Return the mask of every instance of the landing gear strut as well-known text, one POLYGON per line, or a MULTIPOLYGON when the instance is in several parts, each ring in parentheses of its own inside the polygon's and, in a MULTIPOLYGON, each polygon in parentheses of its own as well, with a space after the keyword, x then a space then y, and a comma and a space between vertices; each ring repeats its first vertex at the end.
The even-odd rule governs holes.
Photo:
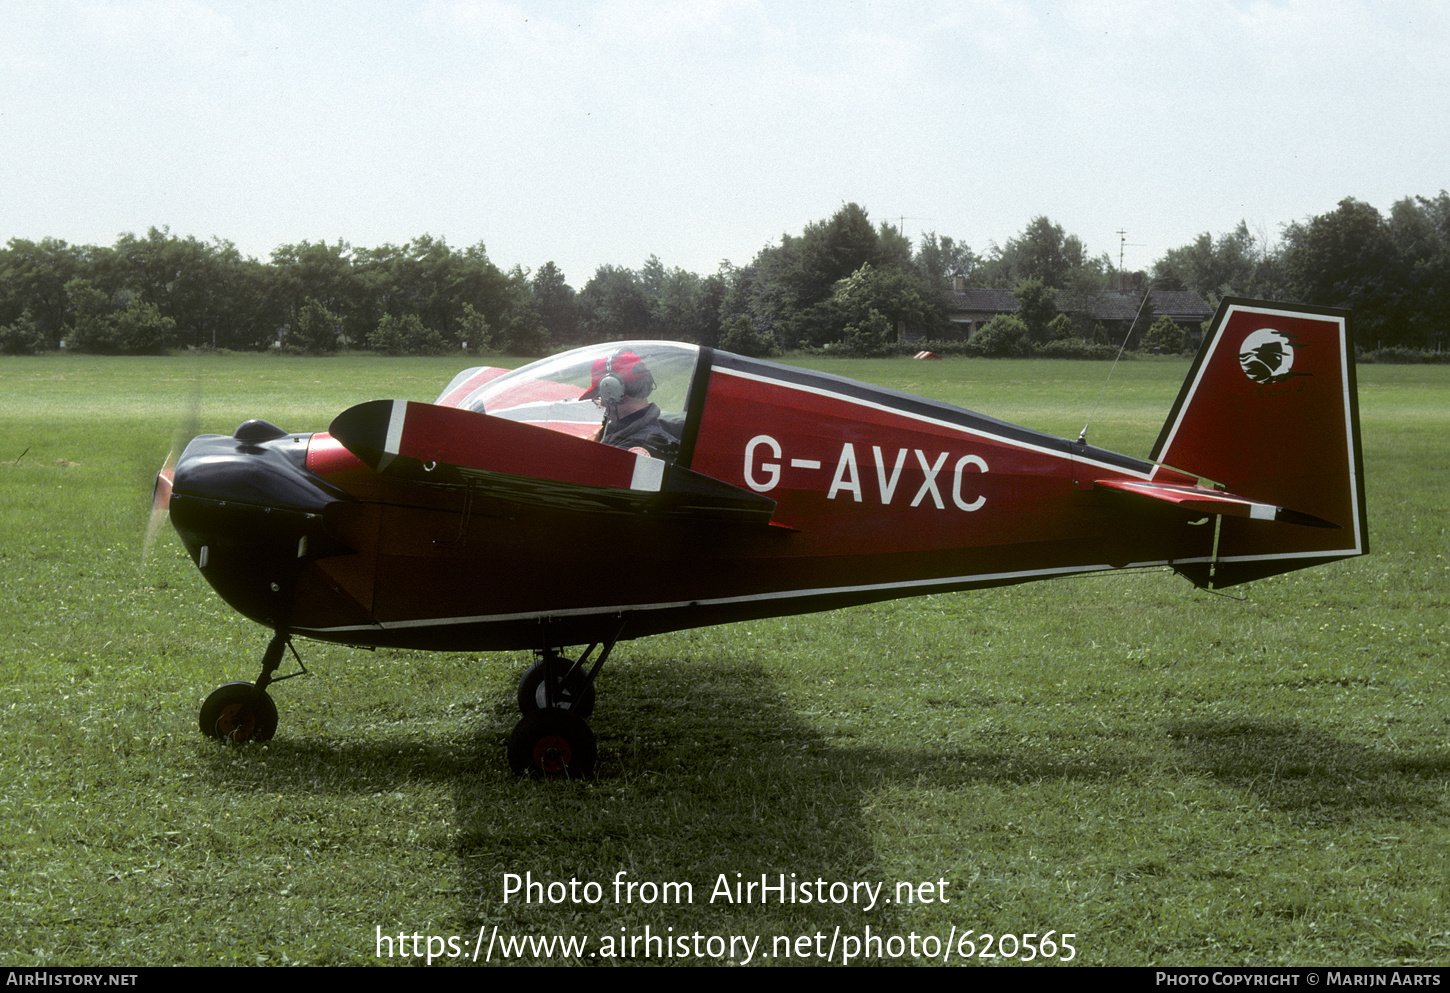
POLYGON ((276 732, 279 712, 265 689, 272 683, 307 673, 291 643, 290 635, 286 631, 277 630, 263 655, 262 671, 255 683, 231 682, 218 687, 204 701, 199 714, 199 730, 208 737, 237 742, 270 740, 276 732), (274 675, 282 659, 284 650, 290 648, 302 671, 278 677, 274 675))
POLYGON ((596 738, 584 719, 592 713, 595 701, 594 681, 618 638, 617 632, 591 664, 589 658, 600 643, 592 643, 576 661, 565 658, 552 646, 541 651, 539 660, 524 673, 518 688, 518 705, 523 716, 510 735, 507 752, 510 766, 516 774, 527 772, 537 777, 559 777, 580 778, 592 775, 597 753, 596 738))
POLYGON ((518 704, 520 713, 526 716, 551 706, 569 711, 579 718, 588 718, 593 710, 595 701, 594 672, 586 669, 587 654, 573 662, 551 650, 541 653, 541 658, 525 671, 518 688, 518 704))

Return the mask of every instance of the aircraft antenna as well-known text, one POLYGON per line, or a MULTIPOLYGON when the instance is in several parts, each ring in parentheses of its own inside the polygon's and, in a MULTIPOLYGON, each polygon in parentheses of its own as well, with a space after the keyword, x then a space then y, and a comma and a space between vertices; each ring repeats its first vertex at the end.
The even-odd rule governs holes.
POLYGON ((1150 281, 1144 289, 1143 298, 1132 322, 1124 335, 1121 345, 1092 409, 1077 440, 1078 444, 1086 444, 1088 427, 1096 412, 1117 364, 1126 348, 1126 344, 1150 299, 1152 285, 1150 281))

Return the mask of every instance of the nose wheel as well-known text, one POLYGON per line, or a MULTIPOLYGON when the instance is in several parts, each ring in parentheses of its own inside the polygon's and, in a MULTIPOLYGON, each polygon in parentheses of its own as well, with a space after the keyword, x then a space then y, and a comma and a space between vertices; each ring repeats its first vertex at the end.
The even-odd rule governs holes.
POLYGON ((262 671, 255 683, 242 681, 226 683, 214 690, 203 703, 199 715, 199 730, 207 737, 235 742, 272 740, 278 724, 278 710, 265 688, 271 683, 307 673, 296 652, 292 650, 302 671, 279 677, 273 675, 280 664, 285 648, 291 648, 290 636, 280 629, 274 635, 264 653, 262 671))
POLYGON ((278 713, 275 704, 267 693, 250 682, 230 682, 216 689, 205 700, 200 710, 199 723, 202 734, 213 738, 237 742, 270 740, 275 733, 278 721, 278 713))

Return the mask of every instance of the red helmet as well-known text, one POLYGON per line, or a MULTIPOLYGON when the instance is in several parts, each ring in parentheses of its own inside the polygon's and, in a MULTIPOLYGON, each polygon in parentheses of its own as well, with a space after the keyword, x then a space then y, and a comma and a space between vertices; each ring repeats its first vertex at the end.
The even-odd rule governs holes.
POLYGON ((591 372, 591 387, 581 395, 580 400, 599 398, 607 403, 617 403, 626 396, 646 396, 654 389, 654 380, 646 364, 636 354, 626 351, 622 351, 610 356, 600 357, 593 361, 591 372))

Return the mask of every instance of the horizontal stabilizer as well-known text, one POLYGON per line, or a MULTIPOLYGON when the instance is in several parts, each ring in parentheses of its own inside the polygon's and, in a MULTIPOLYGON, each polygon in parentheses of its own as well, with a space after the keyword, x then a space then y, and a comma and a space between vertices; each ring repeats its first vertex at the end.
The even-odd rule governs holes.
POLYGON ((1318 517, 1205 487, 1116 479, 1095 481, 1095 486, 1171 504, 1193 513, 1217 514, 1227 516, 1280 522, 1320 528, 1338 528, 1342 526, 1318 517))

